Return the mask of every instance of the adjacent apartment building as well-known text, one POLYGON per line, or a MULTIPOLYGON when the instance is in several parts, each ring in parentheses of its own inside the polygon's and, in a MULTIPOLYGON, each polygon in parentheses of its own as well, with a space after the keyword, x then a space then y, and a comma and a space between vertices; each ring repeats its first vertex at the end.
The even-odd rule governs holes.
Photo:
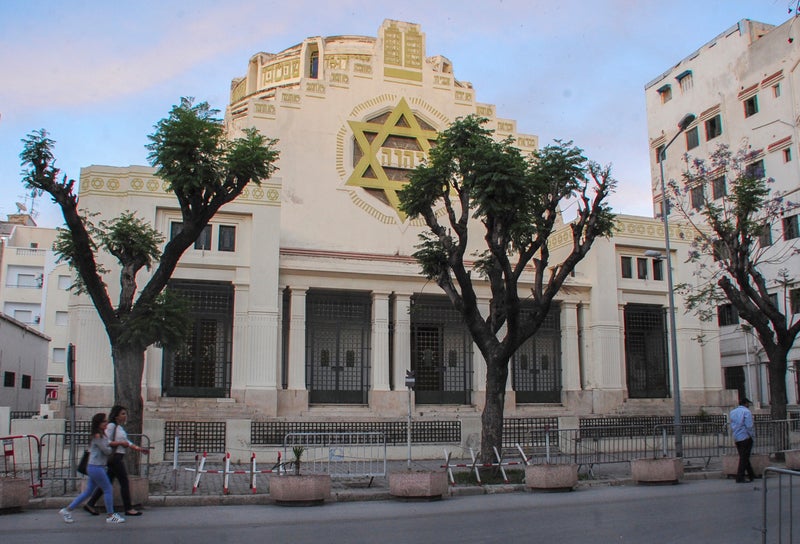
MULTIPOLYGON (((443 55, 427 56, 424 34, 418 24, 386 20, 374 36, 313 37, 276 54, 257 53, 243 66, 244 75, 233 80, 225 122, 233 135, 251 126, 280 141, 280 171, 262 186, 250 185, 239 199, 225 206, 179 263, 172 285, 192 298, 194 331, 184 348, 172 351, 149 347, 143 381, 149 435, 157 441, 166 425, 177 420, 259 422, 402 421, 408 411, 407 370, 417 373, 412 400, 415 418, 440 424, 436 429, 478 429, 485 393, 485 365, 462 321, 435 284, 426 281, 412 256, 424 225, 399 211, 397 193, 406 182, 409 171, 424 160, 438 133, 458 117, 476 114, 486 117, 499 138, 513 136, 520 148, 529 152, 539 145, 537 136, 521 131, 514 120, 502 117, 493 104, 479 102, 473 84, 458 80, 452 63, 443 55)), ((545 326, 514 356, 506 399, 507 417, 595 416, 613 414, 671 414, 673 406, 665 327, 667 296, 664 262, 647 256, 665 250, 662 222, 652 218, 620 216, 615 237, 598 241, 564 288, 545 326)), ((81 170, 80 204, 108 216, 134 209, 169 238, 182 221, 177 202, 151 168, 92 166, 81 170)), ((687 414, 726 409, 733 398, 723 390, 717 342, 694 342, 698 336, 715 337, 717 325, 678 315, 683 400, 687 414)), ((113 390, 109 348, 94 308, 86 297, 73 296, 70 305, 70 341, 77 346, 78 403, 87 408, 109 406, 113 390)), ((551 240, 551 254, 566 251, 570 227, 564 224, 551 240)), ((687 251, 687 233, 677 226, 670 233, 676 251, 687 251)), ((260 434, 243 425, 243 443, 255 442, 260 434)), ((474 225, 473 250, 481 249, 480 225, 474 225)), ((488 308, 489 287, 478 284, 479 294, 488 308)), ((676 260, 680 273, 689 274, 688 265, 676 260)), ((532 285, 522 280, 523 297, 532 285)))
MULTIPOLYGON (((771 190, 784 192, 789 201, 800 201, 800 155, 798 131, 800 118, 800 27, 794 17, 778 27, 746 19, 733 25, 650 82, 645 86, 652 174, 654 210, 658 216, 662 209, 658 158, 662 148, 677 132, 677 123, 689 112, 698 117, 668 150, 664 165, 666 179, 681 180, 684 153, 705 159, 720 144, 726 144, 734 151, 744 148, 758 152, 751 167, 764 171, 764 176, 775 179, 771 190)), ((769 404, 765 357, 756 336, 730 305, 718 307, 719 340, 725 386, 747 396, 760 405, 769 404)), ((780 307, 793 319, 800 317, 800 231, 798 227, 798 212, 796 208, 781 216, 769 218, 766 240, 776 261, 763 269, 780 307), (787 285, 776 280, 781 269, 787 270, 792 281, 787 285)), ((790 371, 787 376, 788 401, 796 405, 800 396, 800 346, 795 345, 789 356, 790 371)), ((708 187, 694 187, 689 195, 689 206, 699 205, 705 191, 705 198, 720 201, 727 193, 726 179, 721 175, 708 187)))
MULTIPOLYGON (((52 248, 56 235, 56 229, 38 227, 29 213, 10 214, 6 221, 0 221, 0 313, 11 318, 8 326, 13 328, 11 324, 35 331, 48 340, 44 363, 37 362, 37 372, 41 371, 43 380, 47 381, 49 394, 55 398, 58 394, 58 385, 64 378, 67 347, 69 291, 71 276, 67 265, 57 263, 57 258, 52 248)), ((4 353, 11 348, 10 341, 1 348, 4 353)), ((45 401, 37 395, 37 405, 45 401)))

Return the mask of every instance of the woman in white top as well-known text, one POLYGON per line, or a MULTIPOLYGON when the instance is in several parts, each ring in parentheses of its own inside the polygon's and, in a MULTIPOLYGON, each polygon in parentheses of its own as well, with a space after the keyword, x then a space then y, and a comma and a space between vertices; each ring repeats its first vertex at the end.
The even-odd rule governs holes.
MULTIPOLYGON (((149 451, 130 442, 123 426, 127 421, 127 409, 119 405, 114 405, 109 414, 109 423, 104 434, 111 440, 119 443, 109 459, 108 466, 108 477, 111 482, 116 478, 120 484, 120 494, 122 498, 126 516, 140 516, 142 511, 134 510, 131 501, 128 475, 124 460, 126 449, 137 451, 147 454, 149 451)), ((102 491, 97 489, 83 508, 93 515, 99 515, 94 506, 96 502, 100 497, 102 491)))
POLYGON ((106 467, 108 458, 111 454, 114 447, 120 446, 122 442, 112 441, 105 433, 108 422, 105 413, 98 413, 93 416, 91 423, 89 454, 87 469, 89 480, 85 490, 66 507, 59 511, 66 523, 73 523, 71 512, 99 488, 103 494, 107 513, 106 523, 124 523, 126 519, 113 511, 113 493, 111 483, 106 473, 106 467))

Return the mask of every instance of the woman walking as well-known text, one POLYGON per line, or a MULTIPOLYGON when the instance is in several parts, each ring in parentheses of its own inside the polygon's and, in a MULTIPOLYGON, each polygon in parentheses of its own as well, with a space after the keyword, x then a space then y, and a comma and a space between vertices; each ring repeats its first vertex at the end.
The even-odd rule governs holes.
MULTIPOLYGON (((129 485, 129 480, 123 456, 128 448, 149 455, 149 450, 132 444, 128 439, 124 426, 127 421, 127 409, 119 405, 114 405, 109 414, 109 424, 104 432, 110 441, 115 441, 119 443, 109 459, 108 466, 108 480, 113 483, 115 478, 120 482, 120 492, 125 510, 125 516, 141 516, 141 511, 136 510, 132 507, 129 485)), ((103 491, 97 488, 83 509, 94 515, 98 515, 95 505, 103 491)))
POLYGON ((115 524, 124 523, 125 519, 113 511, 113 493, 111 484, 106 473, 107 458, 112 452, 112 448, 119 446, 121 442, 110 441, 105 432, 108 423, 105 413, 98 413, 93 416, 91 423, 89 454, 87 469, 89 480, 86 489, 67 506, 59 511, 66 523, 73 523, 72 511, 85 500, 91 496, 97 488, 101 489, 103 494, 107 512, 106 522, 115 524))

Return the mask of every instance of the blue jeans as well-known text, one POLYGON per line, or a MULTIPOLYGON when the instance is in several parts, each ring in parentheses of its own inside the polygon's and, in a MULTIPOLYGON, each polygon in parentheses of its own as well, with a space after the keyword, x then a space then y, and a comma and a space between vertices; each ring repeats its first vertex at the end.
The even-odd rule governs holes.
POLYGON ((89 480, 88 484, 83 492, 70 503, 68 510, 73 510, 92 495, 95 489, 99 488, 103 490, 104 501, 107 513, 110 514, 114 512, 113 503, 113 492, 112 485, 107 475, 106 469, 106 465, 93 465, 89 464, 87 469, 89 480))

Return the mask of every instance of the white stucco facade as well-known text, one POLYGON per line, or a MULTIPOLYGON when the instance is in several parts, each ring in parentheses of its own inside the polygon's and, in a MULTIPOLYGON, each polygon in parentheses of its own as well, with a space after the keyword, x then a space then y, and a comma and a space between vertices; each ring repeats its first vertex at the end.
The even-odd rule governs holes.
MULTIPOLYGON (((765 175, 774 180, 770 190, 783 192, 787 201, 798 201, 800 186, 800 150, 798 146, 798 120, 800 116, 800 32, 793 17, 779 27, 745 19, 730 27, 650 82, 645 87, 651 160, 651 174, 655 212, 661 213, 661 195, 658 150, 676 134, 678 122, 689 112, 698 117, 668 150, 664 165, 665 179, 681 180, 684 153, 704 159, 720 144, 725 144, 734 152, 745 147, 758 153, 756 160, 762 161, 765 175)), ((730 388, 738 388, 758 405, 769 405, 765 357, 754 333, 734 315, 733 319, 722 319, 719 334, 723 371, 730 388)), ((768 277, 770 290, 776 294, 780 308, 788 313, 789 319, 798 319, 800 310, 800 256, 797 252, 800 242, 796 229, 799 209, 793 207, 780 217, 770 218, 772 244, 763 259, 762 272, 768 277), (777 282, 779 270, 787 270, 791 281, 785 287, 777 282)), ((800 347, 796 343, 788 358, 787 390, 789 404, 797 404, 800 387, 797 370, 800 363, 800 347)), ((706 196, 720 203, 723 196, 721 187, 705 187, 706 196)))
MULTIPOLYGON (((306 420, 403 418, 407 410, 406 370, 416 370, 418 382, 413 408, 421 417, 475 418, 484 402, 485 366, 478 351, 450 315, 439 288, 421 275, 412 254, 424 227, 420 221, 409 221, 397 208, 397 195, 411 169, 424 159, 437 132, 459 117, 477 113, 487 118, 499 137, 514 136, 523 151, 538 148, 538 137, 518 130, 516 122, 499 116, 494 105, 478 102, 473 85, 456 80, 451 63, 443 56, 426 57, 425 35, 418 25, 386 20, 375 37, 311 38, 276 55, 261 53, 252 56, 245 77, 234 79, 226 121, 233 135, 251 126, 280 142, 279 172, 261 187, 253 186, 211 220, 210 239, 184 255, 173 277, 232 292, 229 352, 218 339, 225 326, 209 324, 194 353, 221 346, 219 354, 230 354, 228 373, 213 384, 184 387, 180 356, 149 348, 143 382, 148 418, 209 417, 192 411, 192 391, 223 391, 214 418, 306 420)), ((664 251, 663 226, 656 219, 620 216, 614 237, 598 241, 562 290, 550 329, 516 359, 506 398, 507 416, 635 414, 671 414, 672 404, 664 322, 667 293, 663 264, 645 256, 647 250, 664 251)), ((91 166, 81 171, 80 205, 109 217, 130 209, 151 222, 167 237, 180 217, 176 200, 149 168, 91 166)), ((731 400, 722 388, 717 339, 702 344, 694 340, 717 328, 682 314, 677 316, 684 413, 725 409, 731 400)), ((78 350, 80 404, 101 407, 110 403, 112 375, 108 343, 90 302, 75 296, 71 308, 70 335, 78 350)), ((550 242, 554 257, 566 251, 569 227, 563 225, 550 242)), ((671 233, 675 255, 687 249, 686 234, 676 227, 671 233)), ((479 297, 488 308, 489 288, 478 284, 479 297)), ((482 247, 481 231, 474 227, 473 250, 482 247)), ((675 258, 676 274, 688 274, 682 259, 675 258)), ((521 294, 532 286, 523 280, 521 294)))

